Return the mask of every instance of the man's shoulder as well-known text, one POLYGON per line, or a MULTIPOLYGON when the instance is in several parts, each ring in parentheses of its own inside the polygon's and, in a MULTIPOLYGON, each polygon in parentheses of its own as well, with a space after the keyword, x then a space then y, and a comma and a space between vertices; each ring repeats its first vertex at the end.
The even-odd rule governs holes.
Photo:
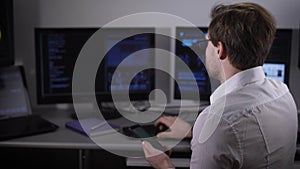
POLYGON ((233 107, 234 109, 243 108, 247 108, 262 104, 273 100, 283 96, 286 94, 290 94, 290 92, 287 86, 283 83, 272 79, 267 79, 267 78, 261 83, 257 83, 249 84, 239 89, 229 93, 215 102, 219 105, 223 103, 226 107, 233 107))
POLYGON ((222 117, 222 119, 228 121, 229 123, 233 123, 237 120, 241 120, 241 118, 245 117, 254 109, 261 105, 272 102, 279 99, 285 95, 291 95, 286 85, 282 83, 273 80, 267 79, 261 84, 252 84, 239 89, 228 94, 218 99, 212 104, 203 111, 203 115, 204 114, 210 113, 211 115, 218 116, 222 117))

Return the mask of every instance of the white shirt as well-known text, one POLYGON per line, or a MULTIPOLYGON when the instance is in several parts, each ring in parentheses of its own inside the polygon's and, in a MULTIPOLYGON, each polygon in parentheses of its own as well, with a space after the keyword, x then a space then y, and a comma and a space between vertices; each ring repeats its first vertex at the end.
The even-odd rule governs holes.
POLYGON ((276 169, 289 169, 293 167, 294 157, 296 150, 297 128, 298 128, 297 111, 295 103, 286 85, 280 82, 266 78, 261 66, 237 73, 218 87, 211 97, 211 105, 201 112, 196 121, 193 130, 193 138, 191 142, 192 156, 190 166, 193 169, 276 169))

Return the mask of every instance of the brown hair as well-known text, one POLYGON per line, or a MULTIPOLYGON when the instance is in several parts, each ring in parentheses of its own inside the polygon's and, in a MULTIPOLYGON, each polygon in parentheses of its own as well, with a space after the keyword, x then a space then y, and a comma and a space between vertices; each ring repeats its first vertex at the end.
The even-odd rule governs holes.
POLYGON ((213 44, 217 47, 218 42, 222 42, 229 57, 229 60, 233 66, 241 70, 243 70, 257 66, 259 66, 263 64, 268 54, 274 39, 275 34, 276 30, 276 24, 275 20, 271 14, 265 9, 259 5, 254 3, 244 2, 230 5, 218 5, 214 7, 211 11, 211 22, 209 26, 209 37, 213 44))

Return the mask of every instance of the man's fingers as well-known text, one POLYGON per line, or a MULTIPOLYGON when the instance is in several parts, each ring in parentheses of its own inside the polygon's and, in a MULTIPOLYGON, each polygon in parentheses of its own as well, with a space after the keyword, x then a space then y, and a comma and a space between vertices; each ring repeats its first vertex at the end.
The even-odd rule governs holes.
POLYGON ((165 153, 161 151, 154 148, 149 142, 145 141, 143 141, 142 144, 143 150, 146 157, 147 158, 154 157, 152 156, 157 156, 161 154, 163 154, 165 153))
POLYGON ((171 126, 174 122, 175 121, 174 117, 164 116, 155 121, 154 125, 156 126, 162 123, 163 124, 165 124, 167 126, 171 126))
POLYGON ((153 149, 152 145, 148 142, 147 141, 143 141, 142 143, 143 149, 144 152, 146 157, 152 156, 151 155, 152 150, 151 152, 152 148, 153 149))
POLYGON ((157 137, 160 138, 173 138, 173 136, 172 132, 161 132, 157 134, 157 137))
POLYGON ((168 125, 169 122, 168 121, 165 117, 162 117, 160 118, 154 122, 155 127, 156 126, 160 124, 163 124, 168 125))

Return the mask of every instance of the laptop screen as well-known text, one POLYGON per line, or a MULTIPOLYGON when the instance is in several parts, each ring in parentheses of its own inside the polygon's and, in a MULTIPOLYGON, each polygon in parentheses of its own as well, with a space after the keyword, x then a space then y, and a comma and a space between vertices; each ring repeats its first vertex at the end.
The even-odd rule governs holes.
POLYGON ((24 84, 24 79, 23 79, 21 67, 17 66, 12 66, 8 67, 2 68, 0 70, 0 119, 3 119, 13 117, 22 116, 31 114, 30 104, 29 103, 27 91, 24 84))

